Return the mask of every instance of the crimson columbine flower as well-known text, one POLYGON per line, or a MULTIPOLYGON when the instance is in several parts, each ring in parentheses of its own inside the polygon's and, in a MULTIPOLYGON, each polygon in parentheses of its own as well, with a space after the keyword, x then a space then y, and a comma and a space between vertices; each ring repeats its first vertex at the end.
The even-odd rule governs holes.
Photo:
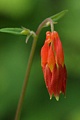
POLYGON ((43 72, 46 85, 47 88, 50 95, 50 97, 51 99, 53 94, 57 100, 59 100, 59 96, 61 92, 64 94, 65 94, 66 86, 66 81, 67 75, 66 68, 64 62, 64 54, 62 46, 58 33, 56 31, 52 32, 48 32, 50 31, 46 32, 46 39, 44 44, 41 50, 41 64, 43 72))

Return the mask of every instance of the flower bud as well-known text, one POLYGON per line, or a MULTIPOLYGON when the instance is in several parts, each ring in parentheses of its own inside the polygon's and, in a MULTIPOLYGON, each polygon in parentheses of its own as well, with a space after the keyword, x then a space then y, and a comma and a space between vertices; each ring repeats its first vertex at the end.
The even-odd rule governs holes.
POLYGON ((61 93, 65 94, 66 88, 66 84, 67 74, 66 67, 64 63, 64 54, 61 41, 60 40, 58 33, 56 31, 52 32, 48 31, 47 33, 46 31, 46 39, 44 44, 42 48, 41 49, 41 64, 44 76, 45 83, 49 93, 50 97, 51 100, 53 94, 57 101, 58 99, 59 101, 59 97, 60 93, 61 93))

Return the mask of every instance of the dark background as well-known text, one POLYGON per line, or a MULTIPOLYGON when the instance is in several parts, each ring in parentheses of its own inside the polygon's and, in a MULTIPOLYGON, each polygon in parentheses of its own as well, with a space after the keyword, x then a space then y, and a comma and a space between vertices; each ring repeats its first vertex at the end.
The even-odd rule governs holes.
MULTIPOLYGON (((26 95, 23 106, 21 116, 21 120, 80 120, 80 1, 78 0, 59 0, 6 0, 0 0, 0 28, 9 27, 19 27, 23 26, 32 30, 36 31, 36 30, 38 26, 44 19, 65 9, 68 9, 69 11, 63 18, 58 21, 58 24, 55 25, 55 29, 59 34, 63 45, 65 56, 65 62, 67 69, 68 73, 67 86, 66 94, 66 98, 65 99, 63 95, 60 95, 60 99, 58 103, 53 96, 52 100, 49 99, 49 95, 45 86, 43 75, 40 63, 40 51, 45 39, 45 32, 50 29, 50 27, 46 28, 43 29, 40 34, 38 41, 31 71, 27 88, 26 95)), ((0 120, 13 120, 15 115, 16 110, 20 94, 22 87, 25 74, 27 65, 27 63, 30 51, 32 42, 32 38, 29 39, 28 44, 25 43, 25 41, 26 37, 21 36, 17 36, 9 34, 0 33, 0 120)))

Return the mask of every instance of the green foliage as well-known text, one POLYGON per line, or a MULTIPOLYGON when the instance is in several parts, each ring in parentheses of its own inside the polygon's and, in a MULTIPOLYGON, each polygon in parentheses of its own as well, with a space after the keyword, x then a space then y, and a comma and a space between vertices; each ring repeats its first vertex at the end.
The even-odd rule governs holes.
POLYGON ((54 22, 58 21, 58 20, 64 16, 68 11, 69 10, 64 10, 50 17, 53 21, 54 22))
MULTIPOLYGON (((19 35, 26 35, 30 34, 30 30, 25 28, 21 29, 23 28, 2 28, 1 30, 0 28, 0 32, 9 33, 19 35)), ((68 10, 64 10, 64 11, 59 12, 61 13, 56 14, 51 17, 50 17, 53 21, 54 22, 58 21, 59 19, 63 17, 68 10)), ((45 27, 49 26, 47 25, 47 23, 45 27)))
POLYGON ((26 35, 30 34, 30 30, 25 28, 2 28, 1 30, 0 28, 0 32, 13 34, 18 35, 26 35))
POLYGON ((20 28, 2 28, 1 30, 0 28, 0 32, 9 33, 19 35, 21 35, 21 32, 24 30, 20 28))

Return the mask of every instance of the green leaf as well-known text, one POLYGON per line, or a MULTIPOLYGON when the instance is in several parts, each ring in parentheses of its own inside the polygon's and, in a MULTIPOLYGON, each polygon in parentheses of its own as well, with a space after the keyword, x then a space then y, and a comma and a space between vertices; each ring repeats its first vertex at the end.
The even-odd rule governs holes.
POLYGON ((27 35, 31 34, 31 31, 30 30, 23 27, 21 28, 4 28, 0 29, 0 32, 8 33, 18 35, 27 35))
POLYGON ((17 35, 26 35, 30 33, 30 30, 21 28, 2 28, 1 30, 0 28, 0 32, 9 33, 17 35))
POLYGON ((64 10, 50 17, 54 22, 56 22, 65 15, 68 11, 69 10, 64 10))
POLYGON ((1 30, 0 28, 0 32, 9 33, 19 35, 21 35, 21 33, 23 29, 21 28, 2 28, 1 30))
MULTIPOLYGON (((64 16, 68 11, 69 10, 64 10, 48 18, 51 18, 54 23, 55 24, 56 24, 58 20, 64 16)), ((42 27, 48 27, 50 24, 50 22, 48 22, 42 27)))
MULTIPOLYGON (((28 35, 34 33, 28 29, 27 29, 23 27, 21 28, 4 28, 0 29, 0 32, 9 33, 19 35, 28 35)), ((54 23, 64 16, 66 13, 67 11, 68 13, 68 10, 64 10, 50 17, 52 19, 54 23)), ((49 26, 49 24, 51 23, 47 22, 49 23, 45 23, 47 24, 43 26, 45 27, 49 26)))

